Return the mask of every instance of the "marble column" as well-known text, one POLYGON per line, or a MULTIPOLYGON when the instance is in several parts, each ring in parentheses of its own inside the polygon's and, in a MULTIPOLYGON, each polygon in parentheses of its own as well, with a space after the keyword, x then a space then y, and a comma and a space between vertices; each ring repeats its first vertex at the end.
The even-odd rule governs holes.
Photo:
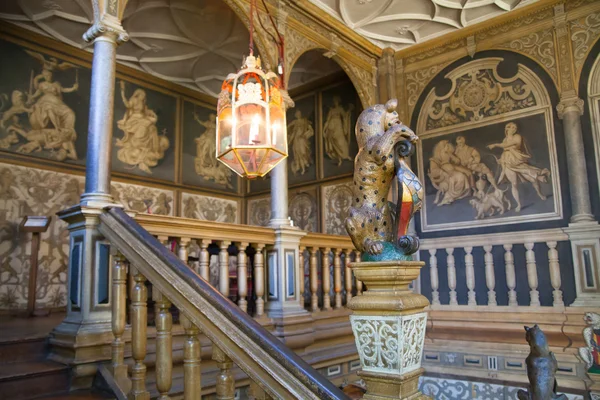
POLYGON ((59 217, 68 223, 70 238, 68 276, 67 317, 52 333, 50 340, 50 358, 72 366, 72 389, 90 386, 96 373, 98 362, 109 358, 111 337, 111 301, 109 287, 110 266, 113 262, 110 245, 98 231, 99 217, 106 206, 115 205, 110 193, 110 168, 116 60, 116 49, 118 44, 129 39, 120 22, 128 0, 95 0, 93 25, 84 35, 84 40, 94 43, 87 150, 85 191, 79 204, 58 213, 59 217))
POLYGON ((563 122, 563 127, 566 145, 569 182, 572 210, 571 223, 589 222, 596 223, 592 214, 587 171, 582 134, 581 119, 584 109, 584 101, 576 96, 569 96, 571 97, 562 98, 557 107, 558 115, 563 122))

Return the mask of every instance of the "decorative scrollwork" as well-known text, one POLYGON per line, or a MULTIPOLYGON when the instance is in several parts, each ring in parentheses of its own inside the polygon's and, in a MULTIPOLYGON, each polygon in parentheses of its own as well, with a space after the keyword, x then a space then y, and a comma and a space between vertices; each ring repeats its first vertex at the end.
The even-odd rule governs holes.
POLYGON ((501 48, 505 48, 512 49, 525 54, 540 62, 550 73, 555 78, 557 78, 556 59, 556 52, 553 35, 551 29, 547 29, 542 31, 529 34, 521 38, 513 40, 508 43, 498 46, 501 48))
POLYGON ((573 56, 576 70, 579 74, 583 66, 586 57, 591 47, 600 34, 600 13, 593 13, 577 20, 571 22, 571 40, 573 44, 573 56))

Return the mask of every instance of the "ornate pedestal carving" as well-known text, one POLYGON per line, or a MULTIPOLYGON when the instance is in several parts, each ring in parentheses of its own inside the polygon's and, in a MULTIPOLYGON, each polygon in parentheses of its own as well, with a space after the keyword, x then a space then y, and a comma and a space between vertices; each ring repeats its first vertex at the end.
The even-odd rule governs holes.
POLYGON ((350 317, 362 368, 358 375, 367 383, 367 392, 363 398, 367 400, 402 399, 430 399, 418 391, 418 381, 424 370, 421 366, 426 325, 427 313, 423 309, 430 304, 425 297, 410 290, 408 285, 418 277, 420 269, 425 263, 418 261, 382 261, 378 262, 352 262, 351 267, 357 279, 363 282, 368 289, 361 296, 353 297, 347 306, 354 311, 350 317))

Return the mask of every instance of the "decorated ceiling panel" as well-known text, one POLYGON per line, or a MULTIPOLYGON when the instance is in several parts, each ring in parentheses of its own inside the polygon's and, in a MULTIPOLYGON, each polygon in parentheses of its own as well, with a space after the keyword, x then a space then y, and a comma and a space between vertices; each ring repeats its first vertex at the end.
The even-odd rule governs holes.
POLYGON ((397 50, 417 44, 456 30, 502 14, 539 0, 310 0, 315 4, 359 33, 381 47, 391 47, 397 50))

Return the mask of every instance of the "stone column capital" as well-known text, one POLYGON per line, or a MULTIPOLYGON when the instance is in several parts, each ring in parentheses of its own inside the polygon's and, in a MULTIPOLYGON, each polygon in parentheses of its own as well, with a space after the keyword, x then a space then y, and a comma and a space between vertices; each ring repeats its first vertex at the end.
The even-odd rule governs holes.
POLYGON ((98 20, 83 34, 83 38, 86 42, 90 43, 95 41, 96 39, 101 38, 120 44, 125 42, 129 40, 129 36, 125 30, 122 27, 120 23, 107 23, 106 21, 98 20))
POLYGON ((566 113, 573 112, 573 111, 577 112, 579 116, 583 115, 584 109, 584 100, 578 97, 574 96, 573 97, 563 98, 556 107, 558 113, 558 117, 562 120, 566 113))
POLYGON ((83 38, 86 42, 92 42, 98 38, 102 38, 119 44, 128 40, 129 36, 122 26, 121 23, 128 0, 91 0, 94 14, 94 24, 84 33, 83 38))

